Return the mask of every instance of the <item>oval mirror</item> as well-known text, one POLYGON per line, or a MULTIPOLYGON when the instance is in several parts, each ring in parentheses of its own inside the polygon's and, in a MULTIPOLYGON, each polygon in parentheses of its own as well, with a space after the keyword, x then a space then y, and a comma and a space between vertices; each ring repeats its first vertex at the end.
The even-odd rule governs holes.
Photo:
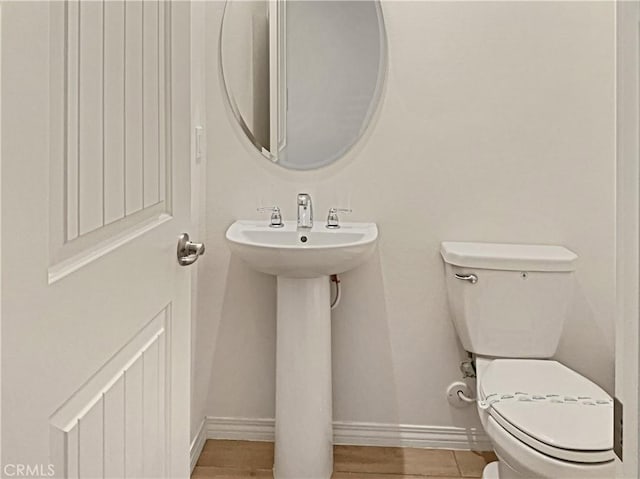
POLYGON ((257 1, 227 0, 223 17, 220 41, 220 62, 225 90, 234 116, 247 137, 264 156, 284 167, 302 170, 319 168, 338 160, 355 144, 365 131, 379 102, 386 68, 386 40, 381 8, 378 0, 331 1, 301 0, 257 1))

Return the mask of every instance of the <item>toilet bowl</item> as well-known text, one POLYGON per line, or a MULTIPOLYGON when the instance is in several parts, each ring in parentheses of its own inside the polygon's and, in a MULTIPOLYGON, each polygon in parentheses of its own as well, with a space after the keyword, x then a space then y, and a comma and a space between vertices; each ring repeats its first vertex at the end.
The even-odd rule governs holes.
POLYGON ((571 369, 551 359, 557 350, 572 293, 577 255, 563 246, 452 242, 442 242, 441 254, 444 261, 448 299, 453 322, 462 346, 474 359, 477 381, 477 407, 481 422, 494 447, 498 460, 485 468, 483 479, 511 479, 534 478, 563 479, 605 479, 614 477, 615 471, 612 434, 613 426, 613 401, 600 387, 571 369))
POLYGON ((478 411, 481 422, 494 447, 499 460, 498 468, 491 464, 485 474, 486 479, 554 478, 561 479, 602 479, 614 477, 615 469, 610 437, 612 429, 612 401, 605 391, 584 377, 559 363, 553 360, 476 358, 478 402, 478 411))

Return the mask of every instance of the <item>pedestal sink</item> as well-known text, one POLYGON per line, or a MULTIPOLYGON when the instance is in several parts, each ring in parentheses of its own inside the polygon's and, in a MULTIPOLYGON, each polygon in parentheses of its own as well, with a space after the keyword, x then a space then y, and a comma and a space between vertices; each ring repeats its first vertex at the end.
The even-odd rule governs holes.
POLYGON ((358 266, 372 254, 379 234, 375 223, 343 223, 339 229, 327 229, 320 223, 309 229, 297 229, 294 221, 281 228, 271 228, 267 223, 258 221, 237 221, 228 228, 226 236, 231 251, 257 271, 277 276, 276 410, 274 479, 330 479, 333 468, 330 289, 329 275, 342 273, 358 266))

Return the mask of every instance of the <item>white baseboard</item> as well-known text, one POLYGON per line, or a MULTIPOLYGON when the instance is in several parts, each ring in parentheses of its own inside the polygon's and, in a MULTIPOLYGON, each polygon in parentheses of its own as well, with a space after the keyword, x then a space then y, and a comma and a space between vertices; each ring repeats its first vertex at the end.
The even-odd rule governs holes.
POLYGON ((466 450, 491 451, 492 447, 489 439, 482 429, 470 428, 414 425, 353 422, 333 422, 334 444, 349 445, 403 447, 466 450))
POLYGON ((205 419, 206 439, 213 439, 247 440, 252 441, 274 441, 275 431, 275 419, 232 418, 224 417, 214 417, 208 416, 205 419))
POLYGON ((192 473, 201 454, 205 444, 207 438, 205 432, 205 425, 208 418, 204 418, 199 426, 198 431, 190 446, 190 469, 192 473))
MULTIPOLYGON (((334 444, 345 445, 405 447, 487 451, 493 449, 488 437, 482 429, 470 428, 411 425, 354 422, 333 422, 334 444)), ((194 467, 206 439, 220 439, 262 441, 274 441, 274 419, 233 418, 223 417, 206 417, 191 447, 191 462, 194 467)))

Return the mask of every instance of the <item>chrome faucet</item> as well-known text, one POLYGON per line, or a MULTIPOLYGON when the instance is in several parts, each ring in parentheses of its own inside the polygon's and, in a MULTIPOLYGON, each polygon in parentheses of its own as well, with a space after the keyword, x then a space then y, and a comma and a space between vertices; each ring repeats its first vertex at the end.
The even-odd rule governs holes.
POLYGON ((312 201, 310 195, 306 193, 299 193, 297 196, 297 226, 303 228, 312 228, 313 224, 313 212, 312 201))

